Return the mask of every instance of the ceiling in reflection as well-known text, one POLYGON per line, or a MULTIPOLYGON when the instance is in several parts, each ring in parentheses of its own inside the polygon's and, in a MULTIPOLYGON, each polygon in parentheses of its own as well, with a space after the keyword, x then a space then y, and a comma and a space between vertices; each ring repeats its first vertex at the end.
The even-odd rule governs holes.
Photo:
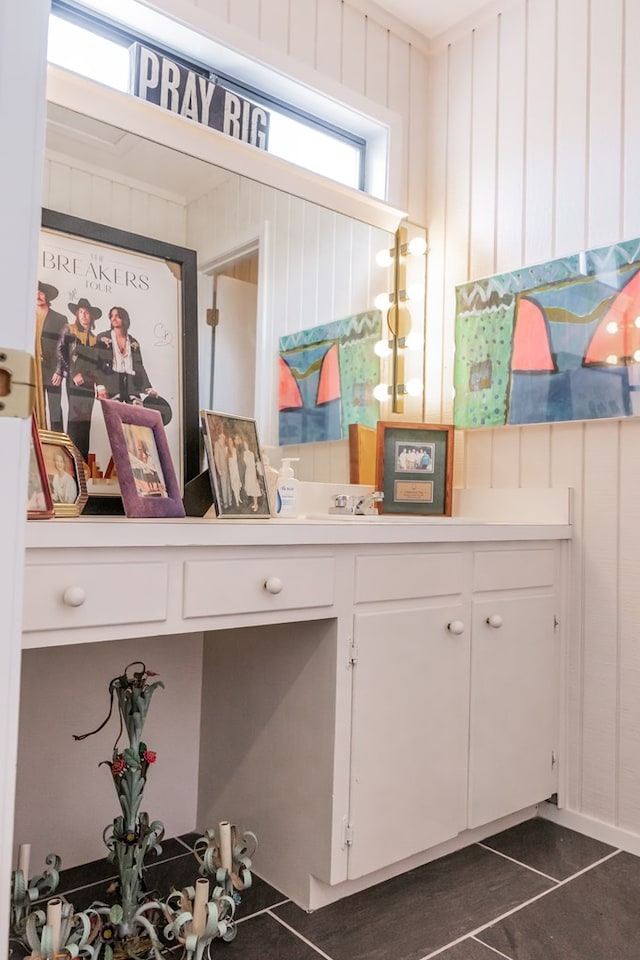
POLYGON ((154 187, 166 194, 168 190, 188 203, 236 175, 161 144, 149 141, 88 116, 83 115, 49 102, 47 114, 46 147, 52 156, 73 156, 74 162, 109 171, 123 178, 154 187))

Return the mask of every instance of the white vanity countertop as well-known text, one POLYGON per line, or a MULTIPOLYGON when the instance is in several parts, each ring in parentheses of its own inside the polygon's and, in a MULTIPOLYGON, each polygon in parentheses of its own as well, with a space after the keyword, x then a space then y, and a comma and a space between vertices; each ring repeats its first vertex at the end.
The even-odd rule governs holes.
POLYGON ((526 523, 477 521, 460 517, 446 518, 440 517, 415 519, 404 517, 392 521, 387 515, 383 519, 337 520, 223 519, 213 520, 197 518, 154 520, 99 516, 28 521, 25 540, 27 549, 151 547, 189 547, 244 546, 261 547, 306 545, 464 542, 501 541, 564 540, 572 537, 572 525, 561 523, 526 523))

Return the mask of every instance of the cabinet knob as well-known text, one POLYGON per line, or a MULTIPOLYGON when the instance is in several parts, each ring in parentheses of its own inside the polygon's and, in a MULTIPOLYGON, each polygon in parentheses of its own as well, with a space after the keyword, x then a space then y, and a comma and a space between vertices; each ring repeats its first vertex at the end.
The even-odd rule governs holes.
POLYGON ((465 627, 464 622, 459 620, 455 620, 448 623, 447 628, 449 632, 455 635, 459 635, 463 634, 465 627))
POLYGON ((83 605, 86 600, 86 593, 83 587, 77 586, 70 586, 65 589, 62 599, 65 605, 72 607, 78 607, 83 605))
POLYGON ((283 582, 280 578, 276 577, 269 577, 265 582, 264 586, 267 592, 273 595, 277 595, 282 591, 283 587, 283 582))
POLYGON ((494 614, 487 617, 486 622, 489 626, 495 629, 499 629, 503 624, 503 618, 498 614, 494 614))

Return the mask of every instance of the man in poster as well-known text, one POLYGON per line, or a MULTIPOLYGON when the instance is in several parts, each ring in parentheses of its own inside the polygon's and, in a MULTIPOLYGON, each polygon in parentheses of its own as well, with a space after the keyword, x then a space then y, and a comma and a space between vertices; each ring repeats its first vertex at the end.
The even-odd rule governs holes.
POLYGON ((37 417, 39 427, 57 432, 64 432, 61 398, 62 394, 62 378, 57 371, 58 361, 58 345, 63 329, 67 322, 66 317, 51 308, 51 304, 58 296, 59 290, 51 284, 39 282, 36 303, 36 357, 37 378, 42 381, 39 385, 37 417))
POLYGON ((94 306, 85 298, 79 298, 77 303, 69 302, 68 309, 75 316, 75 321, 67 324, 60 339, 58 350, 59 373, 61 377, 66 377, 68 382, 69 408, 67 432, 81 454, 84 461, 88 463, 91 421, 95 398, 95 387, 87 372, 95 366, 94 356, 96 340, 93 330, 96 322, 102 315, 102 310, 94 306))

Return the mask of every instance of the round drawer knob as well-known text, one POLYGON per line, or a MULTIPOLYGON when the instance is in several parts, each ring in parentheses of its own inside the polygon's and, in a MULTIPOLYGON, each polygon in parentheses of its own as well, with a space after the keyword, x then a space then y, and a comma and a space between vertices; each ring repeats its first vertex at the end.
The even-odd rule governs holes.
POLYGON ((489 626, 495 629, 499 629, 503 624, 503 618, 497 614, 493 614, 488 617, 486 621, 489 626))
POLYGON ((86 593, 83 587, 76 586, 67 587, 63 594, 63 601, 65 605, 72 607, 78 607, 84 605, 86 598, 86 593))
POLYGON ((266 581, 264 585, 266 591, 273 595, 277 595, 282 591, 283 587, 283 582, 280 578, 276 577, 269 577, 266 581))
POLYGON ((455 635, 459 635, 463 634, 465 627, 464 622, 459 620, 455 620, 448 623, 447 628, 449 632, 455 635))

